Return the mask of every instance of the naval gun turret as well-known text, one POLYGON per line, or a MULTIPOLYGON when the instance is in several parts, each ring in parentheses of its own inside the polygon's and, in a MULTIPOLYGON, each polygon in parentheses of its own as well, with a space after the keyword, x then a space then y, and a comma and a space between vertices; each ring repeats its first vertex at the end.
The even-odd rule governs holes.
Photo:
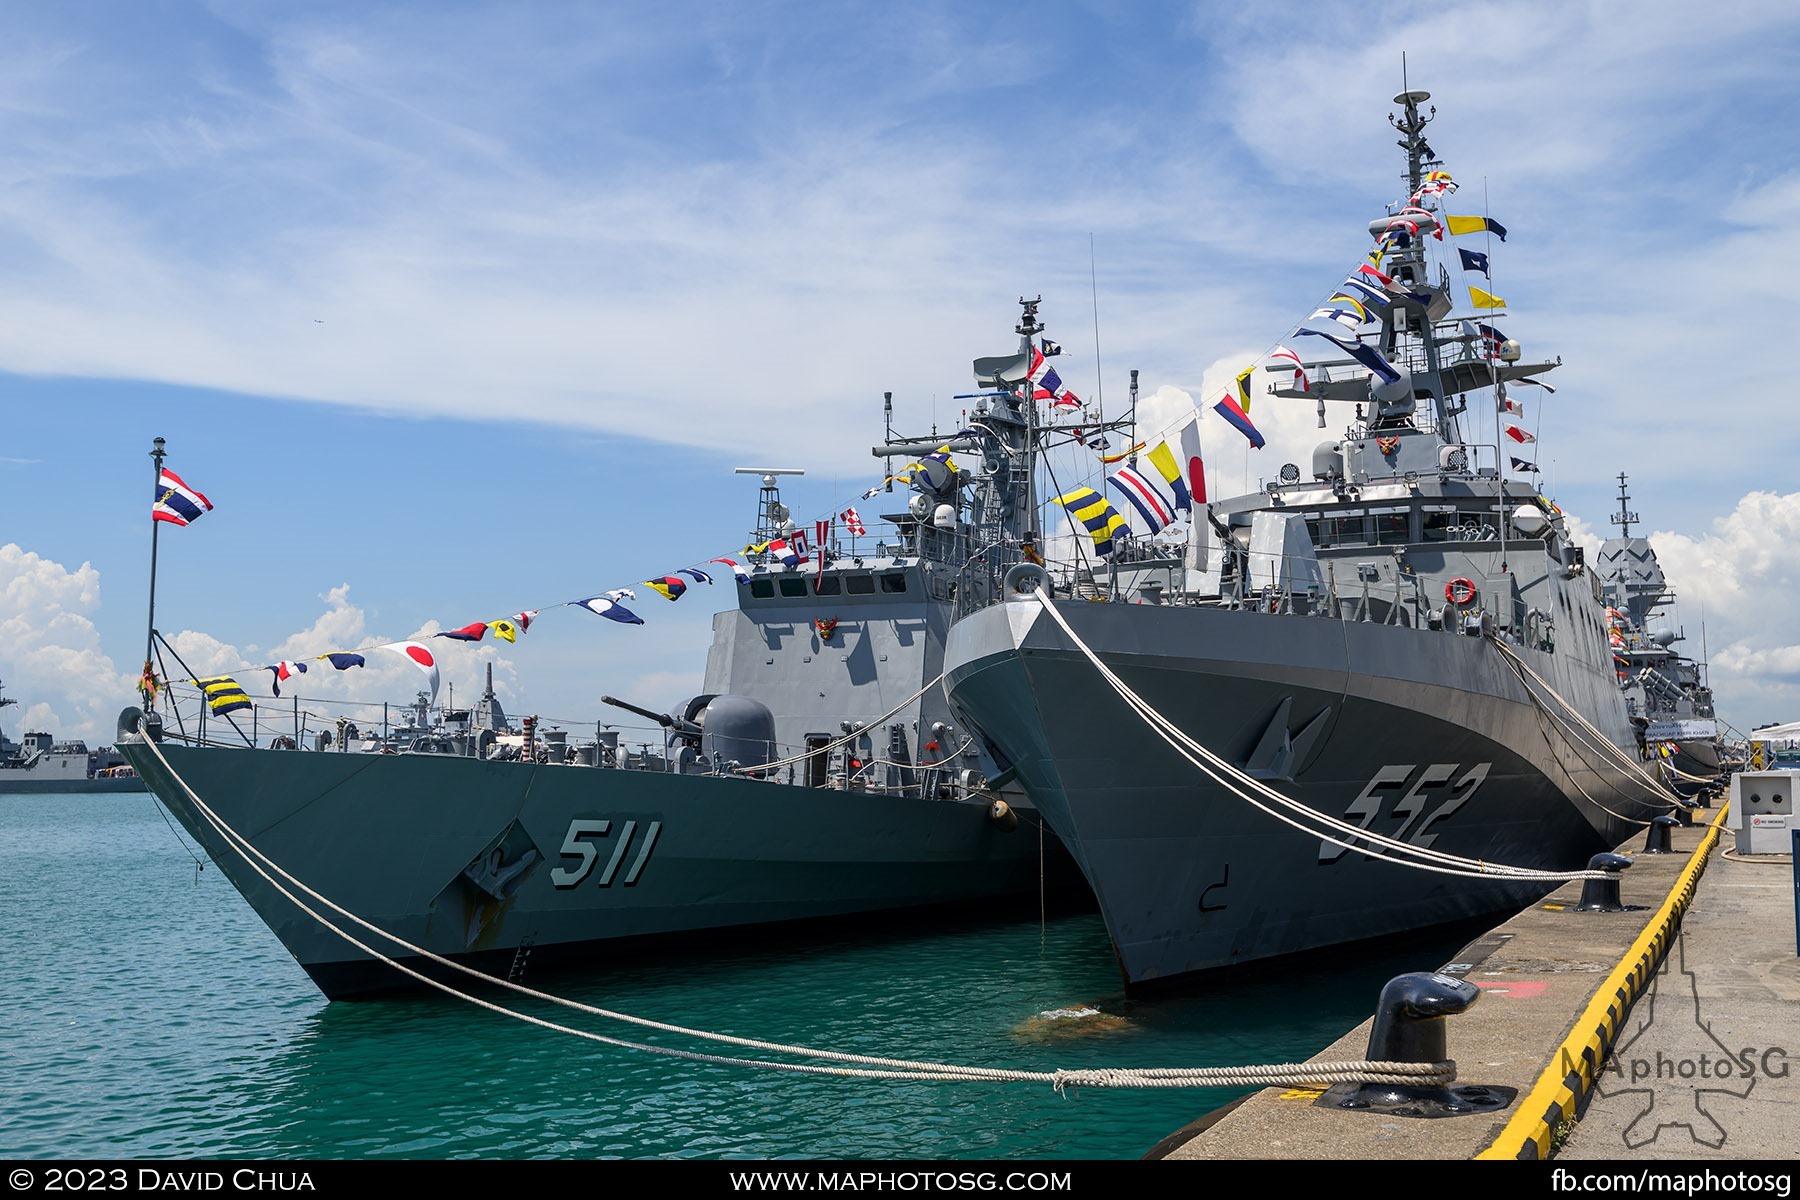
POLYGON ((602 696, 602 701, 653 721, 665 729, 683 771, 697 774, 729 768, 756 768, 771 762, 775 755, 775 721, 772 711, 758 700, 731 694, 693 696, 668 713, 659 713, 610 696, 602 696))

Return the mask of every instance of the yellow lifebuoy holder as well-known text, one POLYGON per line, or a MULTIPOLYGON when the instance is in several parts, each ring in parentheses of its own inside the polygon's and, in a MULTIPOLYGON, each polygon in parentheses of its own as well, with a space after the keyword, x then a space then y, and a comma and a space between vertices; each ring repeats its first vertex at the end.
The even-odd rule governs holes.
POLYGON ((1019 821, 1017 814, 1004 799, 997 799, 991 804, 989 815, 991 821, 1004 832, 1011 832, 1017 828, 1019 821))
POLYGON ((1446 598, 1451 602, 1460 606, 1470 603, 1476 595, 1476 588, 1472 581, 1464 577, 1457 577, 1452 579, 1446 584, 1445 591, 1446 598))

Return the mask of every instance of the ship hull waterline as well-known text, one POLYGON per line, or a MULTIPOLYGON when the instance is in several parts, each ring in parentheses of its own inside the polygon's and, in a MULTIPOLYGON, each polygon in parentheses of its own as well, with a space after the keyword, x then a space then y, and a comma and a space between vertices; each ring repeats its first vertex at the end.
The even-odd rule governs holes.
MULTIPOLYGON (((168 769, 146 744, 120 746, 154 792, 330 999, 417 986, 418 981, 350 945, 261 876, 189 797, 184 782, 227 825, 295 879, 352 913, 436 955, 514 980, 553 963, 604 963, 609 948, 639 952, 679 938, 954 906, 973 917, 994 903, 1063 893, 1081 883, 1061 846, 1025 811, 1010 832, 993 820, 985 803, 930 801, 755 781, 573 766, 489 762, 470 758, 162 746, 168 769)), ((394 959, 431 977, 453 979, 458 973, 404 950, 319 904, 282 878, 287 889, 342 928, 394 959)))
MULTIPOLYGON (((1381 834, 1471 859, 1535 869, 1579 870, 1667 808, 1645 786, 1622 784, 1617 764, 1593 748, 1574 752, 1508 669, 1497 647, 1463 635, 1300 616, 1061 600, 1057 610, 1125 683, 1188 734, 1306 806, 1381 834)), ((1443 925, 1529 905, 1559 884, 1480 879, 1408 869, 1291 829, 1208 779, 1126 706, 1032 598, 977 612, 952 628, 946 657, 952 706, 1017 772, 1017 780, 1082 868, 1106 920, 1128 986, 1443 925)), ((1564 660, 1558 691, 1577 695, 1587 712, 1619 711, 1606 736, 1624 754, 1633 737, 1604 672, 1564 660)))
POLYGON ((27 771, 0 773, 0 795, 27 794, 124 793, 147 791, 143 779, 136 777, 71 777, 32 779, 27 771), (18 779, 10 777, 15 774, 26 776, 18 779))

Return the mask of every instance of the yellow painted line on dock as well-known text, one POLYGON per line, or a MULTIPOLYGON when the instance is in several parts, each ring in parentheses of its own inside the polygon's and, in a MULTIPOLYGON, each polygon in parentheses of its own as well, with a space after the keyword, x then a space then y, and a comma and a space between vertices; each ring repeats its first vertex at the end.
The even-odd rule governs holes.
POLYGON ((1535 1085, 1490 1145, 1475 1156, 1479 1159, 1547 1159, 1557 1128, 1573 1118, 1579 1101, 1590 1092, 1630 1010, 1649 985, 1667 952, 1721 830, 1728 804, 1720 809, 1664 903, 1593 997, 1535 1085))

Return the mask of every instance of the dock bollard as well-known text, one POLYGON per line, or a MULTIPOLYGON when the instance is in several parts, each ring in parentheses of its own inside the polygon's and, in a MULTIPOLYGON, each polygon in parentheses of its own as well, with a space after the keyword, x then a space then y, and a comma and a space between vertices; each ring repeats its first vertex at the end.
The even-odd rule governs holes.
POLYGON ((1694 813, 1701 805, 1697 799, 1677 799, 1673 815, 1680 827, 1692 827, 1694 823, 1694 813))
POLYGON ((1594 912, 1610 912, 1625 911, 1620 898, 1620 874, 1632 865, 1631 859, 1615 853, 1603 852, 1592 857, 1587 865, 1589 870, 1601 870, 1607 873, 1607 878, 1585 880, 1581 897, 1573 911, 1594 912))
POLYGON ((1671 832, 1682 823, 1673 815, 1659 815, 1652 820, 1647 834, 1647 838, 1643 853, 1650 854, 1663 854, 1672 853, 1671 832))
MULTIPOLYGON (((1431 971, 1398 975, 1385 985, 1379 998, 1365 1057, 1369 1062, 1406 1062, 1433 1063, 1449 1061, 1445 1018, 1467 1011, 1481 995, 1478 988, 1471 982, 1431 971)), ((1374 1112, 1389 1116, 1435 1118, 1494 1111, 1511 1103, 1517 1089, 1474 1085, 1458 1087, 1369 1083, 1334 1084, 1315 1101, 1315 1106, 1374 1112)))

